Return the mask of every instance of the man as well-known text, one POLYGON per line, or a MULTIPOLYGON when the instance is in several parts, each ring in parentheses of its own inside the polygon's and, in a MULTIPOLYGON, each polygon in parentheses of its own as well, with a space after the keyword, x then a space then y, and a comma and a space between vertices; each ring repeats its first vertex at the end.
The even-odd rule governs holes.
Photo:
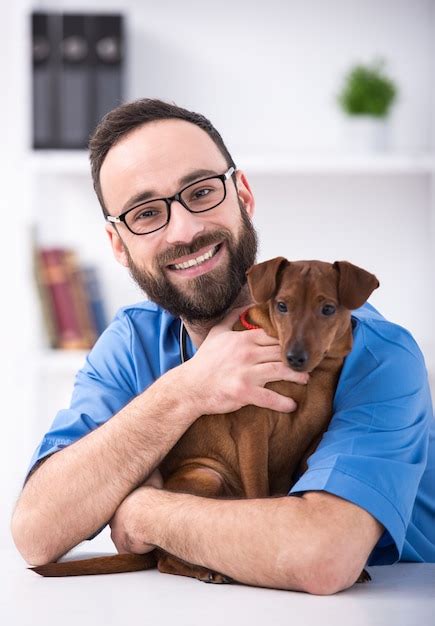
POLYGON ((60 412, 32 459, 29 476, 12 518, 12 532, 18 549, 31 565, 53 561, 110 521, 113 540, 119 552, 146 552, 157 546, 189 562, 199 564, 248 584, 328 594, 352 586, 366 564, 392 563, 397 560, 435 561, 435 452, 431 403, 422 355, 408 332, 386 321, 368 304, 354 313, 354 349, 346 360, 336 394, 334 418, 304 474, 286 497, 252 500, 211 499, 163 491, 157 465, 192 423, 202 414, 223 413, 251 404, 291 413, 296 403, 263 387, 269 380, 307 381, 281 364, 278 343, 260 330, 240 334, 231 330, 237 315, 250 304, 244 273, 255 261, 256 239, 251 222, 255 202, 244 172, 237 170, 219 134, 205 117, 156 100, 142 100, 120 107, 105 117, 90 143, 93 183, 107 220, 106 228, 116 259, 127 268, 152 301, 123 309, 95 345, 78 377, 70 409, 60 412), (188 334, 180 363, 181 319, 188 334))

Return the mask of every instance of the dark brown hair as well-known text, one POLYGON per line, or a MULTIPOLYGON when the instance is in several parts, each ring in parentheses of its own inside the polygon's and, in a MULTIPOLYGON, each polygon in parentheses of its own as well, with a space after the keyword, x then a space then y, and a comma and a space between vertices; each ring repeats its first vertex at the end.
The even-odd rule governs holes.
POLYGON ((167 119, 181 119, 197 125, 209 135, 225 158, 229 167, 233 166, 235 169, 235 164, 219 133, 205 116, 157 99, 151 99, 145 98, 121 105, 108 113, 99 124, 89 142, 91 169, 94 189, 101 205, 104 215, 108 214, 103 198, 100 182, 100 170, 106 156, 112 146, 128 133, 140 126, 148 122, 167 119))

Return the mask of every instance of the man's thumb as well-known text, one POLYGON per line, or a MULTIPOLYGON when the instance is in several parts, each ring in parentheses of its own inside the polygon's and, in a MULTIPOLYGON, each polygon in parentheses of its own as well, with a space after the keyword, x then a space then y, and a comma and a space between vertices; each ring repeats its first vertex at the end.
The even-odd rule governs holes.
POLYGON ((234 325, 239 318, 241 314, 245 312, 249 307, 245 305, 245 306, 235 308, 226 315, 220 323, 215 326, 215 328, 219 328, 221 330, 232 329, 234 325))

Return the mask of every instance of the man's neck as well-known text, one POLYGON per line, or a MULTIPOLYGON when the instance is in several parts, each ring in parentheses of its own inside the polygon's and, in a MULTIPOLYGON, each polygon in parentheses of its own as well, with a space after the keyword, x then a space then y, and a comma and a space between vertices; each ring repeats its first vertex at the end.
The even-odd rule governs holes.
POLYGON ((234 309, 240 307, 248 307, 254 304, 247 285, 245 285, 236 300, 233 304, 230 309, 220 316, 211 320, 191 321, 189 322, 183 319, 184 324, 191 340, 196 348, 199 348, 211 329, 223 319, 234 309))

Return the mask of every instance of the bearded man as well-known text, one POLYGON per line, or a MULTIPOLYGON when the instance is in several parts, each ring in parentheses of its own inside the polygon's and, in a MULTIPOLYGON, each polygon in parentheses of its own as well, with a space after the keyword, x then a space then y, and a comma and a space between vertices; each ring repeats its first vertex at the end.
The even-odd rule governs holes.
POLYGON ((164 491, 157 466, 193 422, 203 414, 228 413, 250 404, 290 413, 296 408, 295 401, 265 388, 266 383, 282 379, 305 384, 306 374, 295 373, 281 362, 278 341, 260 330, 243 333, 231 331, 237 316, 251 304, 245 273, 256 259, 257 239, 252 223, 255 202, 246 175, 236 167, 219 133, 204 116, 158 100, 146 99, 123 105, 105 116, 89 144, 94 186, 105 216, 107 233, 116 259, 125 266, 151 300, 122 309, 97 342, 78 374, 70 408, 60 411, 31 460, 27 480, 13 516, 12 531, 17 548, 30 564, 39 565, 55 560, 110 522, 113 540, 119 552, 145 553, 157 546, 174 555, 247 584, 328 594, 351 586, 366 565, 408 560, 435 560, 435 529, 431 521, 435 508, 435 445, 432 437, 428 451, 429 429, 433 421, 425 367, 420 351, 408 332, 384 320, 369 304, 354 312, 354 347, 340 378, 334 415, 328 432, 310 459, 309 469, 292 488, 287 497, 244 500, 220 500, 164 491))

